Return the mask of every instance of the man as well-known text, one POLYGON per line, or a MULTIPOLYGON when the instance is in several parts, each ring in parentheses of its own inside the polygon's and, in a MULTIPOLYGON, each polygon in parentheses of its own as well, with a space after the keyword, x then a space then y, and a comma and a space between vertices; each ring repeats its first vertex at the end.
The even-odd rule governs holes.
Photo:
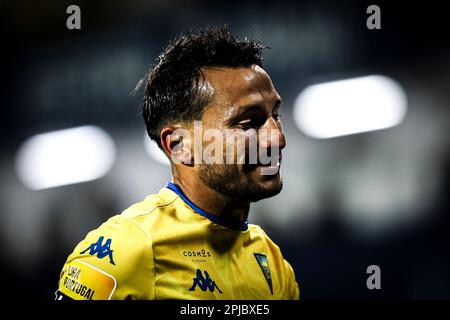
POLYGON ((268 75, 261 67, 261 43, 249 40, 239 40, 225 27, 221 29, 211 28, 197 32, 188 32, 169 44, 148 75, 143 104, 143 113, 148 133, 170 159, 173 178, 158 194, 150 195, 89 233, 68 258, 61 273, 56 299, 299 299, 299 291, 293 270, 279 249, 259 226, 246 223, 251 203, 278 194, 282 188, 280 173, 281 151, 286 145, 279 114, 281 100, 268 75))

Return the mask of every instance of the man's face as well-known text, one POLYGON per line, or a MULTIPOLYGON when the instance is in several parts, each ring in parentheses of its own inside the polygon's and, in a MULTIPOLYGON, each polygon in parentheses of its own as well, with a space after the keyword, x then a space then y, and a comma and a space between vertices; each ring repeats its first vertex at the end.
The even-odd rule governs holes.
MULTIPOLYGON (((204 112, 201 123, 203 134, 212 129, 221 133, 223 150, 223 163, 204 164, 197 164, 196 168, 199 176, 205 184, 222 194, 232 198, 247 201, 256 201, 278 194, 282 188, 282 181, 280 174, 281 150, 287 145, 279 116, 281 100, 268 75, 263 69, 258 66, 235 68, 212 68, 203 70, 205 80, 213 93, 213 102, 204 112), (240 140, 245 144, 232 143, 240 140), (260 155, 266 155, 265 159, 260 155), (229 159, 225 160, 228 155, 229 159)), ((202 150, 207 150, 208 146, 214 141, 214 137, 209 141, 202 141, 202 150)))

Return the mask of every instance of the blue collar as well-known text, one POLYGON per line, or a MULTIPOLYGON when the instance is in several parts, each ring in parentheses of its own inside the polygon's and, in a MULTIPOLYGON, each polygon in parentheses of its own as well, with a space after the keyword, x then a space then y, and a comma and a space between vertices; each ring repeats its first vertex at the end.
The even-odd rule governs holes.
MULTIPOLYGON (((165 187, 171 190, 181 197, 184 202, 194 210, 194 211, 210 220, 215 223, 221 225, 230 229, 237 230, 232 228, 228 225, 228 224, 217 216, 206 212, 201 209, 193 203, 186 197, 178 186, 171 182, 168 182, 167 186, 165 187)), ((242 225, 240 229, 237 229, 241 231, 246 231, 248 228, 248 223, 247 219, 245 220, 244 220, 242 225)))

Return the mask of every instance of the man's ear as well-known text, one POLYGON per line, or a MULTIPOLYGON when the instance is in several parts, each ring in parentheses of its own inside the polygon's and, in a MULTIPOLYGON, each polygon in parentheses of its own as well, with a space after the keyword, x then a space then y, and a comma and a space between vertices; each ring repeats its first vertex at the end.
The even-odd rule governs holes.
POLYGON ((192 142, 190 131, 186 129, 178 127, 166 127, 161 130, 160 135, 160 140, 162 148, 164 152, 171 162, 175 164, 180 164, 193 165, 193 161, 192 142))

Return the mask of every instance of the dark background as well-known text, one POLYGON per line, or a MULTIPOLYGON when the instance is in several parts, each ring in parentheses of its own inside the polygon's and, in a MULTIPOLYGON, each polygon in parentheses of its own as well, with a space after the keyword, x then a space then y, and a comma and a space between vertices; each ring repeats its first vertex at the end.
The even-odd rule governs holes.
POLYGON ((283 114, 288 142, 284 155, 283 173, 286 187, 279 196, 254 204, 249 221, 263 227, 295 268, 303 299, 450 299, 449 171, 450 167, 449 127, 450 69, 448 13, 443 4, 428 1, 417 4, 413 2, 291 1, 226 1, 222 2, 153 0, 105 1, 1 1, 2 45, 1 53, 0 139, 0 273, 2 277, 2 298, 10 299, 25 292, 34 299, 53 300, 61 267, 77 242, 106 219, 163 187, 170 178, 169 168, 149 157, 144 148, 145 129, 139 108, 142 91, 133 96, 129 94, 168 41, 186 29, 228 23, 235 33, 260 39, 272 49, 265 51, 264 66, 284 100, 283 114), (314 139, 301 132, 292 119, 292 109, 296 96, 309 84, 370 74, 382 74, 393 78, 404 88, 408 101, 408 111, 402 123, 393 128, 323 140, 314 139), (23 142, 35 134, 86 125, 100 126, 115 142, 117 157, 111 170, 103 177, 93 181, 41 190, 30 190, 18 178, 15 161, 23 142), (80 5, 82 30, 66 29, 66 7, 71 4, 80 5), (373 264, 380 265, 382 290, 367 290, 366 267, 373 264), (371 3, 381 7, 381 30, 368 30, 366 9, 371 3))

